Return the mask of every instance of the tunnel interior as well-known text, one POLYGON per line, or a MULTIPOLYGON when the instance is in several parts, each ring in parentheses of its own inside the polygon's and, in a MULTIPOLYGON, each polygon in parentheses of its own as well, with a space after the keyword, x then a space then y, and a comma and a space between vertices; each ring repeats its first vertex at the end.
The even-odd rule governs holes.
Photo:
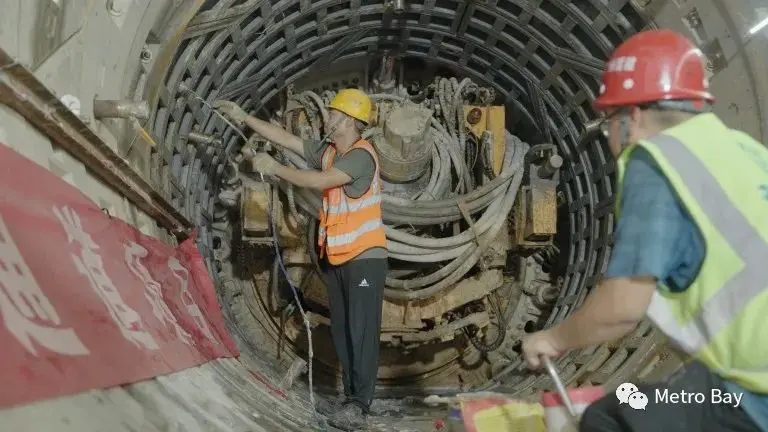
MULTIPOLYGON (((306 356, 299 330, 286 347, 280 336, 286 327, 270 308, 262 287, 273 282, 244 277, 241 270, 273 254, 269 248, 249 250, 236 239, 236 223, 219 198, 230 175, 228 159, 238 152, 244 140, 210 111, 208 104, 217 99, 231 99, 251 113, 266 118, 279 116, 286 105, 286 92, 314 91, 318 94, 354 86, 370 90, 383 58, 394 59, 398 85, 425 87, 436 77, 469 78, 472 82, 495 93, 493 104, 505 107, 505 130, 532 146, 554 144, 564 161, 558 184, 558 234, 547 259, 560 279, 555 301, 543 316, 520 323, 488 370, 478 371, 470 363, 484 360, 476 357, 437 359, 434 347, 422 360, 418 350, 396 350, 382 359, 393 364, 393 372, 380 374, 383 394, 501 388, 514 393, 532 392, 548 385, 548 379, 529 374, 513 348, 522 333, 555 324, 572 312, 598 280, 608 260, 613 229, 613 160, 595 129, 597 115, 590 106, 598 90, 602 64, 614 46, 633 33, 653 25, 628 1, 606 3, 596 0, 562 0, 474 2, 454 1, 267 1, 254 8, 246 1, 206 1, 197 13, 210 23, 213 15, 216 29, 192 23, 172 62, 148 126, 161 147, 151 154, 153 183, 160 185, 164 195, 198 226, 198 244, 217 283, 223 307, 234 331, 249 348, 289 362, 294 356, 306 356), (190 133, 220 138, 214 147, 193 142, 190 133), (205 100, 206 104, 184 92, 188 89, 205 100)), ((643 323, 626 342, 571 353, 559 364, 570 381, 612 385, 637 373, 656 354, 658 335, 643 323)), ((332 356, 315 366, 321 376, 332 377, 335 373, 332 356)), ((512 288, 500 293, 504 299, 522 295, 512 288)), ((508 270, 520 264, 511 261, 508 270)))
MULTIPOLYGON (((240 350, 238 358, 226 357, 124 380, 126 369, 98 356, 98 369, 59 368, 47 354, 36 361, 60 379, 23 373, 35 360, 27 355, 6 371, 61 396, 3 406, 3 425, 17 431, 308 430, 314 422, 308 389, 314 383, 315 397, 332 393, 339 373, 328 335, 328 310, 312 247, 317 226, 318 195, 252 174, 237 156, 248 139, 214 115, 208 105, 216 99, 231 99, 261 119, 271 119, 304 138, 324 133, 323 106, 340 88, 361 87, 375 100, 376 121, 365 132, 383 157, 393 146, 386 128, 403 108, 415 113, 412 103, 433 112, 414 158, 385 169, 383 207, 392 267, 386 286, 377 401, 394 415, 375 415, 376 430, 433 430, 433 420, 446 414, 444 404, 425 411, 425 397, 483 389, 532 400, 552 385, 545 375, 525 368, 517 349, 522 335, 560 321, 582 303, 607 266, 614 228, 614 165, 599 132, 598 115, 591 107, 607 55, 620 42, 640 30, 658 27, 678 31, 693 41, 706 55, 707 76, 717 100, 713 110, 726 124, 764 142, 768 119, 764 114, 768 77, 759 71, 768 55, 766 10, 763 0, 532 0, 422 1, 118 0, 83 2, 3 0, 0 15, 0 143, 56 176, 126 228, 175 248, 188 237, 190 225, 215 285, 218 303, 240 350), (301 317, 291 306, 289 280, 297 287, 309 319, 314 351, 312 382, 302 370, 309 346, 301 317), (533 189, 532 174, 561 159, 543 187, 533 189), (489 218, 504 203, 517 186, 511 210, 505 217, 489 218), (271 239, 274 230, 287 272, 280 271, 271 239), (79 387, 68 392, 59 381, 75 379, 79 387), (537 223, 534 237, 528 237, 528 221, 537 223), (548 206, 534 207, 533 193, 548 206), (432 160, 422 152, 431 145, 432 160)), ((621 340, 568 353, 556 365, 567 387, 600 384, 608 390, 624 382, 652 383, 673 373, 682 363, 645 321, 621 340)), ((89 318, 77 292, 54 305, 89 318)), ((303 162, 273 147, 270 152, 284 164, 301 167, 303 162)), ((142 285, 119 286, 122 295, 142 298, 142 285)), ((185 354, 174 349, 164 357, 149 354, 156 363, 185 354)), ((34 240, 49 248, 50 239, 33 232, 34 240)), ((55 251, 71 267, 70 257, 64 249, 55 251)), ((19 393, 9 387, 5 395, 16 401, 19 393)), ((106 336, 93 344, 109 346, 106 336)))

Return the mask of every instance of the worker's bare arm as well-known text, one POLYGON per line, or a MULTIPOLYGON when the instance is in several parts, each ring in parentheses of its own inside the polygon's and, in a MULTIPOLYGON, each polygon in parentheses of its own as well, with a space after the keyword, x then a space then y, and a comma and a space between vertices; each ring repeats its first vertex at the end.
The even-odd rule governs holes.
POLYGON ((341 186, 349 183, 353 180, 349 175, 336 168, 332 168, 326 171, 306 170, 300 170, 280 165, 275 172, 275 175, 297 186, 302 187, 323 190, 341 186))
POLYGON ((251 129, 259 135, 271 142, 289 150, 303 157, 304 157, 304 145, 302 139, 290 133, 281 127, 262 120, 252 116, 248 116, 245 120, 245 124, 251 129))
POLYGON ((649 306, 656 287, 655 277, 634 277, 632 278, 614 278, 603 280, 592 294, 588 296, 582 307, 561 323, 548 331, 558 349, 565 351, 589 346, 617 339, 634 329, 643 318, 649 306))

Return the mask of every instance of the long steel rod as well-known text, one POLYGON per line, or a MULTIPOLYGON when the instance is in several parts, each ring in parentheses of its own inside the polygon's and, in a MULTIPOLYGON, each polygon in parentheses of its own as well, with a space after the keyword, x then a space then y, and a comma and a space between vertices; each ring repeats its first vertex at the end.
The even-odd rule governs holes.
POLYGON ((577 415, 573 404, 569 396, 567 389, 562 381, 552 360, 548 357, 544 356, 542 359, 547 370, 555 386, 557 391, 560 396, 569 416, 569 421, 576 426, 578 424, 577 415))
POLYGON ((56 96, 25 67, 19 64, 4 50, 0 47, 0 102, 17 112, 44 134, 54 143, 69 152, 99 178, 157 221, 157 223, 178 237, 185 237, 194 225, 188 220, 149 183, 74 114, 58 100, 56 96))

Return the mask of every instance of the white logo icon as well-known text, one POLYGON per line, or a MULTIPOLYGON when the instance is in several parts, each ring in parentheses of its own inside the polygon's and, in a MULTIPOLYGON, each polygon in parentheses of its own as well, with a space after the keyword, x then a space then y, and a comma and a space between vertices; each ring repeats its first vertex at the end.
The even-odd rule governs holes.
POLYGON ((634 384, 630 383, 622 383, 616 390, 616 395, 620 403, 628 403, 628 399, 631 394, 639 391, 639 389, 634 384))
POLYGON ((360 282, 359 286, 362 287, 368 287, 369 285, 366 279, 365 278, 360 282))
POLYGON ((617 388, 615 393, 620 404, 624 403, 628 403, 631 408, 638 410, 645 410, 648 403, 648 397, 643 393, 632 383, 623 383, 617 388))
POLYGON ((645 410, 648 403, 648 397, 643 393, 638 391, 630 395, 628 402, 629 406, 636 410, 645 410))

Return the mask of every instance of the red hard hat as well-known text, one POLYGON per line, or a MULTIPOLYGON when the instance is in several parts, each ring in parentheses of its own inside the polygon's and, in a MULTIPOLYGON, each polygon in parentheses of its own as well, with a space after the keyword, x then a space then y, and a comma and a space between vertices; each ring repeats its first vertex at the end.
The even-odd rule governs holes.
POLYGON ((682 100, 703 102, 714 102, 705 73, 703 53, 684 36, 669 30, 653 30, 639 33, 629 38, 616 49, 607 61, 599 96, 594 103, 595 110, 601 111, 607 108, 639 105, 668 100, 682 100))

